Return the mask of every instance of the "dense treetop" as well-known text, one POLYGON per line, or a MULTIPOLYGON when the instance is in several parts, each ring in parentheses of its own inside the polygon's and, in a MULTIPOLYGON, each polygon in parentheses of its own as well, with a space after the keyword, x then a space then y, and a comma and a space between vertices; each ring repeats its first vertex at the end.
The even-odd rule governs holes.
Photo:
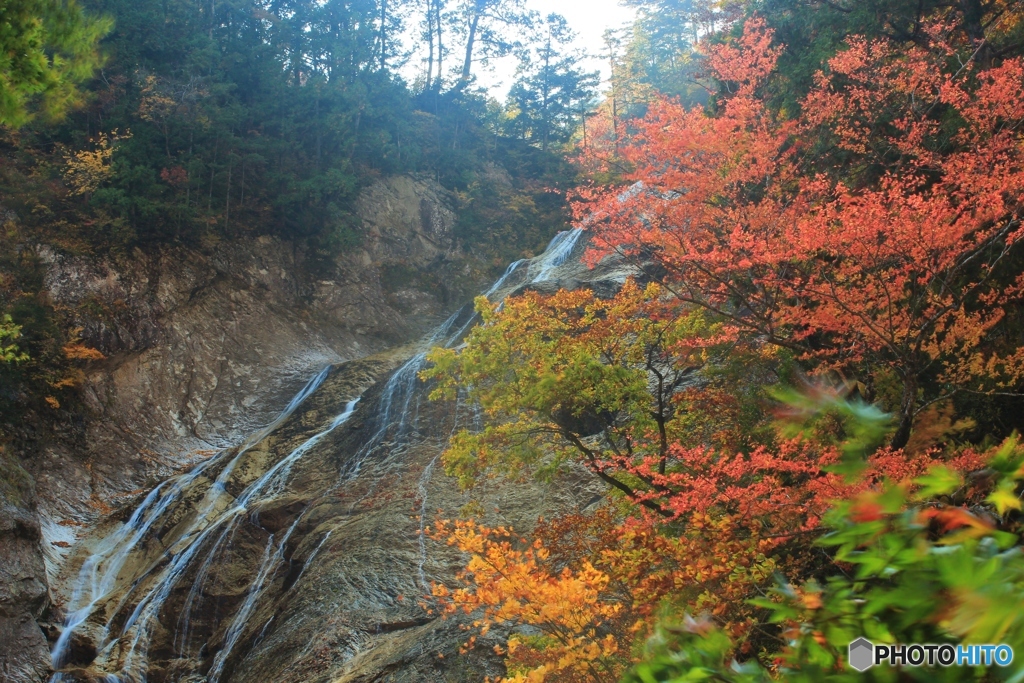
POLYGON ((607 499, 523 531, 474 519, 439 520, 431 536, 466 553, 463 573, 432 590, 440 613, 470 612, 482 634, 499 624, 513 626, 504 654, 509 682, 568 681, 773 681, 1016 680, 1024 667, 881 667, 859 674, 846 665, 846 645, 862 635, 878 643, 1003 643, 1024 647, 1024 620, 1009 607, 1024 591, 1020 543, 1024 453, 1017 442, 1024 385, 1021 344, 1024 64, 1017 38, 1024 15, 1018 2, 848 3, 756 2, 744 8, 717 3, 641 3, 641 32, 609 38, 614 78, 577 160, 593 182, 574 191, 576 219, 590 233, 590 261, 617 257, 631 262, 644 286, 630 281, 611 299, 590 292, 526 293, 500 305, 478 300, 482 322, 459 349, 436 349, 424 377, 438 381, 435 397, 476 400, 487 417, 484 427, 458 431, 442 457, 447 470, 470 490, 479 480, 587 471, 608 485, 607 499), (661 70, 684 40, 698 44, 677 67, 661 70), (701 85, 705 98, 677 83, 701 85))
POLYGON ((98 40, 110 29, 110 19, 90 16, 73 0, 9 0, 0 7, 0 125, 13 126, 23 125, 39 112, 50 119, 57 118, 82 101, 81 84, 89 79, 102 60, 97 47, 98 40))
MULTIPOLYGON (((70 410, 84 365, 100 359, 46 302, 41 265, 23 245, 42 241, 72 253, 126 253, 178 241, 202 246, 247 235, 277 234, 328 260, 355 247, 363 236, 352 207, 359 190, 385 174, 429 175, 457 196, 460 241, 495 268, 534 249, 573 220, 588 231, 589 259, 625 258, 638 274, 611 297, 588 291, 527 292, 501 303, 477 300, 480 323, 458 348, 435 350, 426 372, 435 399, 474 401, 486 423, 454 434, 441 460, 468 491, 483 479, 588 473, 607 485, 607 495, 579 510, 518 530, 485 521, 471 503, 458 520, 434 520, 429 536, 466 554, 462 573, 424 598, 427 609, 476 615, 467 649, 498 623, 514 628, 494 651, 505 659, 507 682, 856 680, 844 664, 846 642, 861 634, 880 642, 1000 642, 1024 649, 1022 530, 1024 451, 1016 441, 1024 405, 1022 202, 1024 182, 1024 3, 1012 0, 628 0, 638 19, 594 48, 610 65, 605 91, 583 68, 563 17, 531 13, 520 0, 92 0, 82 4, 20 1, 0 9, 2 150, 0 181, 6 219, 0 294, 0 405, 6 417, 70 410), (510 54, 521 62, 506 102, 491 99, 474 78, 487 61, 510 54)), ((943 669, 939 680, 1021 680, 1024 659, 1009 669, 943 669)), ((877 668, 869 680, 936 680, 935 670, 877 668)))

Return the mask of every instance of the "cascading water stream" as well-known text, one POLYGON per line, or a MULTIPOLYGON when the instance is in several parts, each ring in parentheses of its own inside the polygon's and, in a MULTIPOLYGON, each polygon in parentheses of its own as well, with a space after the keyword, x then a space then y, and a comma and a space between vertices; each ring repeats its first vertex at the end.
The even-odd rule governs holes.
MULTIPOLYGON (((114 589, 126 560, 139 543, 153 531, 156 522, 163 520, 163 514, 193 482, 219 463, 229 451, 225 449, 184 474, 165 481, 151 491, 125 524, 103 541, 97 549, 83 564, 74 587, 64 628, 52 652, 52 666, 57 669, 64 665, 73 632, 92 612, 97 603, 114 589)), ((282 423, 321 385, 328 375, 328 366, 306 383, 277 417, 263 429, 248 438, 240 445, 233 463, 252 445, 258 442, 282 423)))
MULTIPOLYGON (((243 520, 252 519, 258 507, 280 495, 288 485, 293 465, 354 414, 359 398, 352 401, 326 426, 276 462, 232 500, 227 488, 247 452, 272 434, 324 383, 331 369, 327 367, 307 383, 275 420, 233 449, 223 450, 184 474, 165 481, 150 492, 124 525, 102 541, 80 569, 72 594, 67 619, 52 654, 55 670, 66 664, 73 633, 123 586, 130 582, 103 627, 96 664, 108 670, 116 667, 120 674, 104 674, 110 681, 145 680, 151 635, 171 592, 186 574, 193 572, 193 582, 174 621, 173 648, 180 656, 189 657, 193 617, 204 601, 204 593, 218 559, 230 548, 243 520), (185 492, 211 479, 200 500, 189 509, 187 522, 175 521, 171 542, 135 576, 124 575, 128 558, 151 542, 155 534, 171 522, 170 512, 182 505, 185 492), (132 604, 131 612, 113 638, 111 632, 119 618, 132 604)), ((368 492, 354 506, 371 495, 389 468, 401 468, 398 458, 416 435, 422 393, 418 377, 431 347, 456 345, 477 318, 465 308, 455 312, 420 344, 418 351, 387 378, 371 416, 367 438, 343 464, 336 482, 325 495, 361 474, 364 464, 386 447, 386 456, 374 459, 375 475, 368 492)), ((285 530, 269 534, 249 586, 227 625, 221 648, 214 655, 207 677, 208 683, 218 683, 265 591, 285 563, 285 545, 308 510, 308 505, 285 530)), ((582 231, 577 229, 559 233, 541 256, 513 263, 483 295, 500 299, 518 287, 551 279, 576 249, 582 231)), ((425 467, 418 482, 421 533, 426 515, 428 488, 437 460, 436 455, 425 467)), ((426 588, 427 547, 420 533, 416 584, 426 588)), ((332 533, 328 530, 306 559, 291 586, 298 582, 332 533)), ((274 617, 262 625, 258 638, 261 642, 274 617)), ((474 408, 470 422, 480 422, 479 410, 474 408)), ((58 671, 51 683, 64 680, 58 671)), ((456 408, 456 425, 461 399, 456 408)))
POLYGON ((298 584, 307 569, 319 553, 323 546, 330 537, 333 531, 334 530, 329 530, 324 536, 307 558, 303 564, 303 565, 293 584, 294 585, 298 584))
MULTIPOLYGON (((542 256, 537 260, 536 264, 539 268, 530 281, 536 283, 548 280, 555 269, 564 264, 572 253, 583 232, 581 228, 571 230, 558 233, 542 256)), ((531 267, 531 274, 534 269, 531 267)))
MULTIPOLYGON (((208 680, 212 683, 217 683, 222 672, 227 659, 237 643, 268 578, 285 560, 284 553, 285 545, 304 516, 300 514, 282 537, 275 553, 271 555, 270 550, 273 545, 274 533, 268 538, 262 561, 256 577, 248 590, 246 598, 241 607, 236 613, 226 634, 224 647, 217 653, 208 680)), ((297 451, 306 452, 321 439, 346 421, 354 412, 359 398, 349 402, 342 414, 336 417, 329 427, 304 443, 297 451)), ((275 476, 278 482, 274 485, 278 491, 283 486, 286 475, 281 477, 283 459, 270 472, 272 480, 275 476)), ((300 457, 296 455, 292 462, 300 457)), ((246 503, 244 496, 242 503, 246 503)))
POLYGON ((197 573, 177 621, 173 645, 178 653, 187 654, 190 641, 193 612, 199 605, 202 599, 202 591, 207 581, 210 570, 229 536, 230 532, 238 528, 233 525, 225 527, 204 560, 197 573))
MULTIPOLYGON (((311 379, 271 424, 244 441, 210 487, 199 507, 199 514, 182 539, 198 534, 182 551, 174 555, 155 586, 138 603, 122 630, 122 637, 143 617, 148 621, 154 618, 170 592, 208 536, 225 522, 236 520, 255 500, 274 496, 284 486, 292 465, 319 440, 350 417, 359 399, 350 401, 345 410, 323 431, 313 436, 276 464, 242 493, 236 505, 202 528, 236 464, 249 448, 263 439, 286 419, 323 383, 329 372, 329 366, 311 379)), ((185 489, 219 462, 228 451, 223 451, 185 474, 162 483, 150 493, 125 524, 107 539, 83 565, 72 596, 72 609, 52 653, 53 667, 57 669, 64 665, 73 631, 88 618, 99 601, 111 593, 129 555, 150 532, 166 510, 179 499, 185 489)), ((136 629, 125 659, 125 669, 129 670, 144 652, 148 634, 148 625, 136 629)), ((226 527, 204 560, 203 577, 234 524, 226 527)), ((116 641, 106 642, 111 626, 107 623, 100 646, 112 647, 116 641)), ((63 678, 58 672, 52 680, 56 682, 63 678)), ((189 610, 196 600, 190 594, 189 610)), ((131 595, 134 585, 120 603, 131 595)), ((196 580, 200 591, 203 580, 196 580)))
MULTIPOLYGON (((144 596, 123 628, 122 636, 128 635, 135 626, 135 631, 125 658, 125 670, 132 671, 145 657, 151 630, 158 620, 159 613, 174 586, 188 568, 193 558, 213 530, 223 525, 228 525, 222 533, 221 539, 240 522, 255 504, 268 500, 280 493, 287 481, 292 465, 328 434, 346 421, 352 415, 359 399, 348 402, 343 412, 334 418, 327 428, 311 437, 278 462, 253 483, 248 486, 236 500, 235 505, 222 514, 200 533, 199 537, 171 562, 168 569, 146 596, 144 596)), ((242 608, 248 615, 270 568, 268 563, 273 539, 271 534, 257 577, 242 608)), ((238 637, 229 630, 230 639, 222 651, 225 658, 238 637)), ((208 560, 219 550, 220 541, 208 551, 208 560)), ((282 539, 279 554, 291 531, 282 539)), ((201 518, 194 524, 194 529, 199 529, 201 518)))

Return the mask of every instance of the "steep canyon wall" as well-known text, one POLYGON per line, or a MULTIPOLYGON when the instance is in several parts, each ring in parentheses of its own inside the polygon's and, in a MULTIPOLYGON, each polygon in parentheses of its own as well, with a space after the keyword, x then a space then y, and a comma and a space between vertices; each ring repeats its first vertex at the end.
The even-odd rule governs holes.
POLYGON ((439 457, 454 429, 482 427, 483 418, 473 404, 431 402, 419 374, 431 345, 457 345, 475 321, 470 295, 484 291, 493 301, 528 288, 546 291, 584 286, 612 294, 631 271, 612 259, 591 270, 578 262, 585 243, 578 231, 560 233, 541 256, 511 264, 499 280, 487 286, 452 236, 454 213, 444 192, 427 181, 403 177, 383 180, 365 190, 359 205, 367 237, 361 249, 323 268, 291 244, 265 238, 222 245, 206 251, 171 250, 118 262, 77 259, 45 252, 51 295, 78 315, 83 338, 108 356, 90 370, 85 393, 89 416, 76 438, 55 439, 27 466, 35 481, 34 497, 9 506, 0 535, 7 592, 0 599, 0 669, 12 682, 50 679, 55 683, 153 681, 232 682, 477 681, 503 673, 494 648, 504 634, 495 631, 462 654, 468 618, 438 619, 426 603, 432 582, 452 580, 462 558, 422 533, 436 517, 457 517, 470 501, 486 522, 528 529, 540 515, 587 508, 600 498, 595 481, 579 471, 552 485, 494 480, 467 494, 443 473, 439 457))
POLYGON ((35 453, 21 455, 21 464, 33 480, 20 488, 24 495, 5 497, 0 521, 0 678, 36 681, 50 665, 49 646, 36 622, 51 622, 60 612, 61 586, 49 590, 85 533, 161 480, 267 424, 295 391, 323 366, 400 347, 443 318, 459 296, 458 286, 473 288, 472 264, 453 239, 454 201, 447 191, 427 179, 400 176, 380 180, 364 190, 357 204, 365 238, 357 249, 327 263, 297 244, 270 237, 244 238, 200 248, 174 247, 101 258, 64 255, 47 246, 35 247, 46 268, 46 287, 53 303, 80 332, 83 341, 107 357, 89 365, 82 393, 85 419, 39 442, 35 453), (397 269, 405 278, 389 277, 397 269))

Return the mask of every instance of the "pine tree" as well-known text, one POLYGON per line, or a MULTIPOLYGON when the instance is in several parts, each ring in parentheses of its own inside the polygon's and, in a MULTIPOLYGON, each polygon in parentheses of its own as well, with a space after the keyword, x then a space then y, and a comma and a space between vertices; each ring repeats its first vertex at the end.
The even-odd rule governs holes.
POLYGON ((574 35, 561 15, 551 14, 544 20, 543 41, 533 50, 534 56, 523 56, 517 80, 510 90, 508 101, 511 114, 506 124, 510 132, 547 150, 552 143, 558 144, 568 141, 582 120, 586 103, 593 98, 598 84, 598 73, 579 69, 581 55, 570 47, 574 35))
POLYGON ((111 19, 88 16, 74 0, 5 0, 0 6, 0 125, 15 127, 23 125, 39 114, 52 120, 60 117, 83 100, 81 84, 89 79, 103 61, 98 46, 99 41, 112 27, 111 19))

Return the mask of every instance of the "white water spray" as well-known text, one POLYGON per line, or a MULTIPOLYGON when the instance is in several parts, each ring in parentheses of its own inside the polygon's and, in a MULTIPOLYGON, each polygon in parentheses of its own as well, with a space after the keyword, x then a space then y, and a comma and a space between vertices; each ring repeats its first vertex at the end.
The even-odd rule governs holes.
MULTIPOLYGON (((329 367, 310 380, 271 424, 244 440, 236 449, 222 451, 184 475, 166 481, 151 492, 123 526, 102 542, 83 565, 75 585, 66 626, 52 653, 55 669, 66 663, 70 639, 76 628, 98 611, 100 604, 128 581, 133 582, 112 613, 114 620, 132 600, 134 607, 116 637, 109 638, 110 621, 107 625, 97 662, 102 667, 121 662, 122 676, 144 681, 151 633, 174 587, 191 571, 194 579, 175 622, 174 649, 187 657, 192 636, 191 623, 219 557, 229 548, 241 522, 266 502, 281 494, 289 482, 293 465, 354 413, 358 399, 353 400, 323 429, 283 457, 231 501, 226 490, 244 454, 274 432, 327 378, 329 367), (193 509, 191 520, 166 550, 166 560, 159 559, 139 576, 122 576, 127 559, 171 519, 169 512, 201 478, 210 478, 217 474, 193 509), (148 585, 142 597, 132 598, 136 586, 148 585)), ((431 346, 456 344, 477 318, 465 308, 453 314, 420 344, 420 349, 387 379, 372 414, 368 438, 346 462, 332 490, 359 475, 365 462, 386 446, 388 455, 374 466, 401 466, 394 461, 417 434, 420 403, 423 398, 418 377, 431 346)), ((283 535, 270 534, 245 597, 230 618, 221 649, 213 657, 208 680, 217 683, 238 646, 262 596, 285 560, 285 545, 305 513, 300 514, 283 535)), ((556 279, 560 267, 567 263, 579 243, 582 230, 559 232, 544 253, 533 259, 514 262, 483 295, 502 299, 517 287, 556 279)), ((418 481, 421 532, 426 519, 428 486, 437 463, 437 456, 427 464, 418 481)), ((416 575, 419 585, 426 587, 427 546, 421 533, 416 575)), ((293 585, 301 579, 332 533, 328 531, 305 561, 293 585)), ((56 683, 65 678, 58 671, 51 680, 56 683)), ((260 630, 261 641, 273 617, 260 630)), ((108 683, 122 678, 106 673, 108 683)), ((479 422, 479 409, 472 416, 479 422)))

